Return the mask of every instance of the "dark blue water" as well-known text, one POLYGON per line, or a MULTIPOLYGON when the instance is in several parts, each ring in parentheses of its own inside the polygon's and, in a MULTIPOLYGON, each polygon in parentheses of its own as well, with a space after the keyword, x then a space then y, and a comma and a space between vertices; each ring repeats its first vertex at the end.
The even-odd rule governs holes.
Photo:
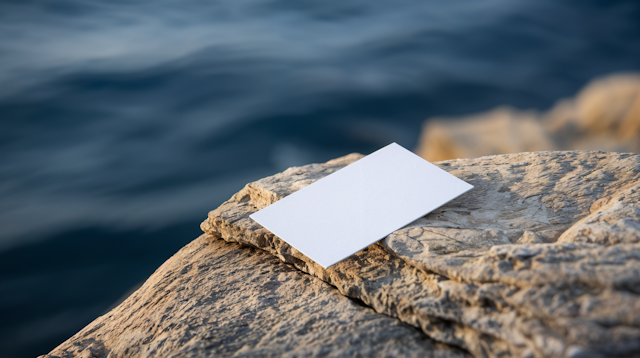
POLYGON ((524 108, 548 109, 560 97, 571 96, 592 78, 614 72, 640 70, 640 1, 555 0, 379 1, 346 0, 338 2, 298 0, 169 1, 14 0, 0 3, 0 356, 30 356, 45 353, 104 312, 182 246, 199 235, 199 224, 209 212, 248 182, 295 165, 323 161, 355 151, 367 153, 393 141, 415 148, 422 121, 429 116, 469 114, 503 104, 524 108))

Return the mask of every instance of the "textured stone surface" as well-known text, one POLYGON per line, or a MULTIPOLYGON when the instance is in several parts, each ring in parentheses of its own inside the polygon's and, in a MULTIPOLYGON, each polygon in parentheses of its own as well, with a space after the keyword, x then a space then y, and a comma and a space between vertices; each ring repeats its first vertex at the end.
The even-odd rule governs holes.
POLYGON ((264 249, 296 267, 333 285, 344 295, 360 300, 380 313, 394 317, 418 328, 438 341, 464 348, 476 356, 534 356, 565 357, 632 356, 640 354, 640 155, 596 152, 541 152, 496 156, 436 163, 442 168, 475 186, 472 191, 326 270, 311 261, 248 217, 252 213, 358 159, 354 154, 325 163, 294 168, 250 184, 209 215, 201 227, 207 233, 264 249))
POLYGON ((418 330, 395 319, 375 312, 340 294, 332 287, 314 277, 304 274, 261 250, 227 242, 205 234, 186 246, 160 267, 143 286, 112 311, 96 320, 51 352, 46 357, 254 357, 358 357, 464 357, 469 355, 461 350, 436 343, 418 330))
POLYGON ((552 109, 545 113, 518 110, 507 107, 499 107, 486 113, 458 118, 433 118, 426 121, 416 153, 430 161, 437 161, 458 158, 467 158, 488 155, 547 150, 598 150, 628 152, 640 152, 640 74, 620 74, 598 79, 589 84, 574 98, 559 101, 552 109))
POLYGON ((322 164, 297 167, 250 184, 210 214, 201 227, 206 233, 165 262, 138 291, 109 313, 102 316, 53 351, 48 357, 201 356, 463 356, 468 352, 477 357, 623 357, 640 356, 640 155, 597 152, 542 152, 495 156, 435 163, 442 168, 474 185, 475 189, 326 270, 316 264, 249 218, 250 214, 361 158, 357 153, 322 164))

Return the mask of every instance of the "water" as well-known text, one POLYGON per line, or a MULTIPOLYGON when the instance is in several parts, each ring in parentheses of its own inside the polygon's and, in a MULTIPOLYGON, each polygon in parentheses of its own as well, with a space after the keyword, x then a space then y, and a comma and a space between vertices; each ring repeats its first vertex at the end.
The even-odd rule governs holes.
POLYGON ((323 161, 355 151, 368 153, 394 140, 408 148, 415 147, 423 119, 431 116, 468 114, 506 103, 522 108, 548 109, 560 97, 571 96, 593 77, 614 72, 640 70, 640 9, 638 1, 476 0, 450 2, 405 0, 320 2, 304 0, 164 1, 17 0, 0 2, 0 252, 0 356, 31 356, 45 353, 105 311, 149 275, 174 252, 199 234, 199 224, 207 214, 248 182, 296 165, 323 161))

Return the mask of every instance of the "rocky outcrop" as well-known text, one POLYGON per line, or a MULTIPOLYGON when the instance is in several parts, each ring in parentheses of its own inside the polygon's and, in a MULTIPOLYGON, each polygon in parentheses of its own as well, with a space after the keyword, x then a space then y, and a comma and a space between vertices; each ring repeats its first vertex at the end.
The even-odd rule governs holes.
POLYGON ((552 109, 545 113, 518 110, 508 107, 499 107, 486 113, 460 118, 434 118, 426 120, 416 152, 428 161, 436 161, 459 158, 465 158, 521 152, 555 150, 597 150, 627 152, 640 152, 640 75, 630 74, 628 75, 614 75, 593 81, 588 85, 573 99, 561 100, 552 109))
POLYGON ((594 152, 544 152, 496 156, 436 163, 442 168, 475 186, 472 191, 389 236, 384 240, 325 270, 250 219, 248 215, 359 158, 352 155, 320 165, 292 168, 280 174, 249 184, 229 201, 210 213, 201 228, 211 234, 264 249, 302 270, 335 286, 342 294, 360 300, 380 313, 400 319, 439 341, 464 348, 476 356, 626 356, 640 353, 640 155, 594 152))
POLYGON ((182 249, 166 262, 148 279, 144 285, 113 310, 93 322, 45 357, 319 357, 331 356, 336 357, 462 357, 469 356, 464 351, 436 343, 419 331, 393 318, 379 314, 340 294, 332 287, 318 279, 303 273, 258 249, 226 242, 206 233, 182 249))
POLYGON ((53 351, 50 357, 85 354, 121 356, 128 355, 345 355, 416 355, 459 356, 467 352, 477 357, 519 356, 524 357, 623 357, 640 355, 640 155, 597 152, 540 152, 485 157, 436 163, 440 167, 475 186, 473 190, 341 262, 325 270, 249 218, 250 214, 361 158, 356 153, 325 163, 296 167, 250 184, 210 214, 201 227, 207 234, 184 248, 166 263, 131 297, 53 351), (217 237, 246 246, 221 242, 217 237))

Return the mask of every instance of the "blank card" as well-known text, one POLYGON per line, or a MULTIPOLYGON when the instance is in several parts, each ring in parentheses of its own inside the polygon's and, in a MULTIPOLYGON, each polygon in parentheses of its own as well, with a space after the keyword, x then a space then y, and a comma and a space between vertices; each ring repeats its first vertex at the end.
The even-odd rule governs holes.
POLYGON ((430 163, 397 144, 393 143, 323 178, 253 214, 250 217, 317 263, 326 268, 340 261, 432 211, 469 190, 472 186, 430 163))

